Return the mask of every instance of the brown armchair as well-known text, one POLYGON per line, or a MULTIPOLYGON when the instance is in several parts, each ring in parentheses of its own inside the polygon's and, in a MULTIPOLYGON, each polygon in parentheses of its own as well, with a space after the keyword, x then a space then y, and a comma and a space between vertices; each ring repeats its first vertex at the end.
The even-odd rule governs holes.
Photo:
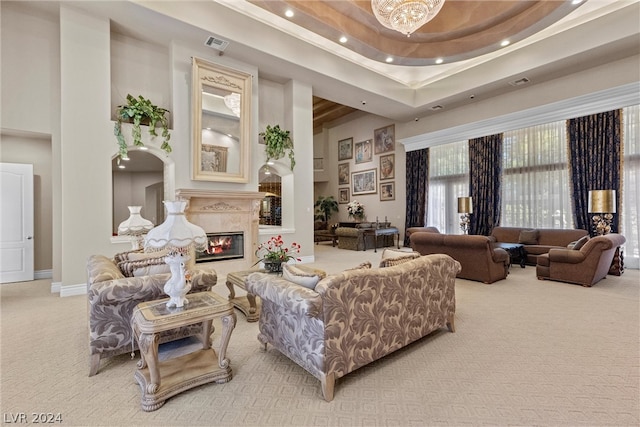
POLYGON ((541 280, 545 279, 578 284, 589 287, 606 277, 611 266, 616 249, 626 241, 625 237, 616 233, 590 238, 579 250, 571 249, 552 249, 546 254, 538 256, 536 270, 537 278, 541 280))

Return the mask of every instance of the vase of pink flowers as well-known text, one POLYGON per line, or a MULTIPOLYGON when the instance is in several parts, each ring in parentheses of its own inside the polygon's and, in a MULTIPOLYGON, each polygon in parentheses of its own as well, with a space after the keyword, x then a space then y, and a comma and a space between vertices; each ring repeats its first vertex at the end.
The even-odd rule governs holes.
POLYGON ((256 255, 259 260, 255 263, 263 262, 265 269, 270 272, 282 272, 282 264, 291 260, 302 261, 294 255, 300 252, 301 245, 295 242, 286 247, 281 235, 277 236, 273 236, 265 242, 261 243, 256 251, 256 255))

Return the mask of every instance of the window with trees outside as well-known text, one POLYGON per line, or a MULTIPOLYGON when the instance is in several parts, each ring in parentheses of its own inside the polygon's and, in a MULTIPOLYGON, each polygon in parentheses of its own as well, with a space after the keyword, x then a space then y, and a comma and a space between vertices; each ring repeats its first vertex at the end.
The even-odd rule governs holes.
POLYGON ((426 225, 437 227, 440 232, 450 234, 463 234, 459 224, 459 215, 457 211, 457 197, 469 197, 469 164, 468 141, 463 141, 429 148, 429 179, 427 217, 426 225))
POLYGON ((623 144, 624 148, 623 159, 623 180, 622 211, 620 219, 621 229, 618 231, 626 237, 625 247, 624 260, 626 267, 636 269, 640 268, 640 196, 640 105, 623 108, 623 144))
POLYGON ((573 228, 567 154, 566 127, 565 120, 502 133, 503 135, 503 169, 501 226, 542 228, 573 228))

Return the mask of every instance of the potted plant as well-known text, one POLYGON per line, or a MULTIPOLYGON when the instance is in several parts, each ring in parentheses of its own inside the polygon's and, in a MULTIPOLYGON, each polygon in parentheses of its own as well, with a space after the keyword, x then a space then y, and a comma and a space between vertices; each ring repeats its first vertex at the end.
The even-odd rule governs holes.
POLYGON ((267 158, 267 162, 271 159, 277 160, 283 157, 288 150, 288 156, 290 160, 290 167, 292 171, 294 169, 295 163, 293 147, 293 143, 290 136, 290 131, 281 129, 278 124, 273 127, 267 125, 265 131, 258 134, 264 139, 266 147, 265 150, 267 158))
POLYGON ((296 257, 294 254, 300 253, 301 246, 297 243, 293 242, 288 248, 284 246, 284 241, 281 235, 276 236, 272 236, 268 241, 261 243, 255 253, 259 259, 254 265, 263 262, 266 270, 270 272, 282 272, 282 264, 292 260, 301 261, 301 259, 296 257))
POLYGON ((156 129, 157 126, 161 126, 163 141, 160 148, 169 153, 173 150, 169 144, 170 135, 168 127, 168 120, 164 115, 170 111, 156 106, 142 96, 134 97, 128 93, 127 98, 127 104, 118 106, 116 112, 116 122, 114 127, 114 131, 119 147, 119 158, 126 158, 128 151, 127 144, 122 133, 122 122, 133 122, 133 127, 132 134, 134 146, 143 146, 141 138, 141 124, 148 124, 150 135, 157 136, 156 129))
POLYGON ((322 196, 319 196, 314 205, 316 209, 316 213, 314 219, 320 221, 328 222, 333 212, 339 212, 338 202, 331 196, 326 197, 322 196))

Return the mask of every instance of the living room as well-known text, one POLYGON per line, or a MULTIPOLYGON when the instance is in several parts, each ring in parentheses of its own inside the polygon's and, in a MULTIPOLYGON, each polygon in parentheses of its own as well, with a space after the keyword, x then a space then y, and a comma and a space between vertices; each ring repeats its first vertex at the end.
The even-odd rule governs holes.
MULTIPOLYGON (((54 7, 2 1, 2 162, 33 163, 36 177, 36 270, 39 286, 47 286, 46 292, 72 296, 86 292, 86 258, 92 254, 112 255, 129 248, 129 242, 113 239, 112 160, 118 150, 113 131, 115 106, 122 103, 127 93, 143 94, 171 110, 173 151, 169 157, 174 173, 170 189, 255 192, 258 188, 258 169, 265 161, 258 135, 268 124, 279 124, 293 132, 297 166, 292 173, 285 161, 275 168, 293 184, 289 191, 289 210, 280 229, 259 232, 262 242, 277 232, 301 244, 303 263, 317 261, 319 251, 332 250, 329 244, 318 249, 312 240, 313 204, 318 195, 332 195, 338 200, 340 188, 353 188, 338 184, 338 142, 351 138, 354 144, 373 139, 376 130, 394 125, 396 144, 393 153, 395 166, 393 200, 381 200, 381 192, 348 197, 364 203, 368 220, 388 218, 404 235, 406 194, 406 152, 528 126, 525 119, 546 123, 638 104, 639 94, 637 2, 625 2, 585 23, 592 34, 581 51, 565 51, 566 56, 579 55, 579 60, 567 62, 565 71, 515 91, 476 99, 403 121, 391 119, 383 113, 360 113, 315 135, 312 131, 311 105, 314 94, 327 96, 345 85, 338 77, 327 82, 331 89, 322 87, 321 80, 302 76, 299 66, 292 60, 284 67, 259 64, 263 54, 253 51, 235 56, 233 47, 222 56, 203 45, 203 39, 169 40, 158 35, 155 42, 149 41, 148 26, 155 26, 154 37, 165 27, 180 32, 186 18, 173 2, 151 5, 149 10, 139 3, 100 4, 53 2, 54 7), (252 171, 248 183, 211 182, 192 180, 192 156, 190 80, 192 56, 253 74, 251 156, 252 171), (583 59, 591 47, 601 60, 600 65, 583 67, 583 59), (631 48, 606 55, 607 41, 628 43, 631 48), (148 19, 150 14, 157 20, 144 25, 135 21, 148 19), (279 68, 291 71, 288 76, 273 74, 279 68), (322 169, 314 167, 314 158, 322 158, 322 169), (174 8, 175 18, 164 8, 174 8), (124 14, 116 19, 111 12, 124 14)), ((468 100, 479 75, 497 73, 496 80, 507 80, 512 73, 504 70, 507 59, 493 65, 476 65, 456 82, 468 100)), ((236 34, 237 15, 216 3, 220 18, 200 24, 202 33, 236 34)), ((380 169, 380 154, 373 154, 371 162, 351 163, 349 173, 380 169)), ((361 108, 385 101, 372 90, 368 99, 356 99, 361 108)), ((561 55, 551 42, 537 47, 548 55, 561 55)), ((341 204, 335 221, 349 221, 345 203, 341 204)), ((343 67, 341 74, 359 74, 338 59, 335 68, 343 67)), ((627 267, 632 267, 638 252, 626 249, 627 267)), ((299 50, 300 62, 309 61, 306 69, 317 65, 299 50)), ((277 371, 284 373, 292 369, 278 359, 277 371)), ((84 364, 87 356, 83 352, 72 363, 84 364)), ((389 102, 389 111, 401 106, 389 102)), ((445 91, 434 82, 434 90, 445 91)), ((561 295, 571 300, 570 292, 561 295)))

